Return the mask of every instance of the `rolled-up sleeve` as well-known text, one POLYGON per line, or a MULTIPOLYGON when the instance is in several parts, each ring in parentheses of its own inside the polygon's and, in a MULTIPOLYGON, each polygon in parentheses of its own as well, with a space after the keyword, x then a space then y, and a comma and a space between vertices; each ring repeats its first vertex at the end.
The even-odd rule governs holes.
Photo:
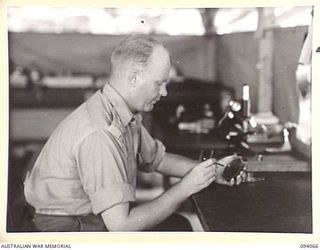
POLYGON ((163 158, 165 154, 166 149, 162 142, 158 140, 151 137, 151 136, 143 125, 141 125, 140 142, 140 146, 138 154, 139 158, 139 167, 138 165, 139 170, 146 172, 151 172, 156 170, 163 158))
POLYGON ((90 199, 93 213, 98 214, 111 207, 117 204, 136 200, 134 188, 128 181, 128 177, 126 173, 126 167, 124 161, 121 157, 121 146, 117 140, 113 136, 103 129, 97 129, 89 134, 82 140, 77 149, 77 166, 79 170, 79 174, 85 191, 88 195, 90 199))

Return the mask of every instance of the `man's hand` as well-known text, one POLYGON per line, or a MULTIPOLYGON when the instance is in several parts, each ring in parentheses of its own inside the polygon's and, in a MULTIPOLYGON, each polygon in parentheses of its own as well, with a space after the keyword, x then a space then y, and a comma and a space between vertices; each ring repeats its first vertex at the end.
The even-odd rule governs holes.
POLYGON ((227 165, 232 161, 238 157, 234 155, 230 155, 223 158, 218 161, 219 165, 218 164, 214 164, 216 165, 215 172, 215 182, 219 184, 225 185, 232 186, 235 184, 238 185, 245 180, 246 176, 245 170, 247 169, 245 168, 243 169, 236 178, 236 179, 233 178, 229 181, 225 180, 222 175, 226 165, 227 165), (220 166, 220 164, 223 165, 225 165, 224 166, 220 166))
POLYGON ((188 196, 189 196, 200 191, 210 185, 216 178, 216 164, 215 166, 213 159, 209 159, 205 161, 200 163, 193 168, 185 175, 181 181, 181 183, 188 196))
POLYGON ((187 197, 191 195, 198 192, 207 187, 213 182, 218 184, 231 186, 238 185, 245 180, 246 176, 245 172, 246 168, 243 169, 236 178, 233 178, 229 181, 225 180, 222 175, 226 165, 227 165, 233 160, 237 158, 237 156, 232 155, 223 158, 218 161, 219 164, 215 164, 217 160, 213 159, 209 159, 205 161, 198 164, 185 175, 181 181, 183 187, 187 193, 187 197))

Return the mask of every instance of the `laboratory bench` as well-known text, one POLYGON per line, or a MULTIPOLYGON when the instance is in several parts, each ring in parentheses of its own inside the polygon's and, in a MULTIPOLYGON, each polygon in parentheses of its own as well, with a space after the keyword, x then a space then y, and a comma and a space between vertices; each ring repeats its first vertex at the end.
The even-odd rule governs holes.
POLYGON ((259 172, 254 174, 256 178, 260 177, 263 180, 252 183, 250 182, 245 182, 238 186, 231 187, 214 184, 200 192, 192 196, 192 201, 194 202, 199 219, 205 231, 220 232, 258 232, 281 233, 312 233, 312 207, 311 172, 259 172))
MULTIPOLYGON (((292 151, 287 152, 269 153, 264 152, 267 147, 277 147, 281 148, 282 144, 281 140, 274 140, 269 144, 259 143, 249 145, 253 152, 249 154, 237 154, 242 157, 247 169, 248 180, 238 186, 231 187, 214 184, 192 196, 191 199, 204 231, 221 232, 260 232, 283 233, 312 233, 312 182, 311 161, 292 151)), ((229 151, 227 142, 220 139, 218 135, 214 133, 208 135, 179 133, 175 136, 170 136, 164 139, 167 149, 172 152, 181 154, 199 160, 200 153, 207 158, 213 148, 215 156, 224 156, 229 151)), ((171 183, 166 179, 164 183, 171 183)))
POLYGON ((246 157, 244 162, 247 169, 247 180, 242 183, 238 186, 231 187, 214 184, 191 197, 194 204, 201 223, 205 231, 226 232, 259 232, 282 233, 312 233, 312 182, 311 161, 302 158, 291 152, 282 152, 284 153, 260 154, 246 157))

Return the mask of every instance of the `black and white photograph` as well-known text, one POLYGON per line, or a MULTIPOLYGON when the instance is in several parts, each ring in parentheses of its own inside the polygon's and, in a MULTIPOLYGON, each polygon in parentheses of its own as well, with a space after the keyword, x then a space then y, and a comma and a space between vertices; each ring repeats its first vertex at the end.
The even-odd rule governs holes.
POLYGON ((313 5, 298 5, 173 8, 109 7, 24 5, 6 7, 8 62, 8 156, 6 175, 5 231, 8 235, 26 233, 34 235, 51 232, 76 232, 75 237, 81 237, 81 232, 146 232, 173 232, 178 233, 207 232, 311 235, 315 232, 313 198, 313 179, 311 118, 312 60, 316 47, 312 43, 315 9, 313 5))

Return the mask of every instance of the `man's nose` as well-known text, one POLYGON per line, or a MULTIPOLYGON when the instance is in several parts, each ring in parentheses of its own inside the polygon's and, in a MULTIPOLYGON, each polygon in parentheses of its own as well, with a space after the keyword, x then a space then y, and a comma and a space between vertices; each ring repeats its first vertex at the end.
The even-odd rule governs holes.
POLYGON ((168 92, 167 91, 166 84, 162 84, 164 85, 161 85, 160 91, 160 95, 163 96, 167 96, 168 92))

